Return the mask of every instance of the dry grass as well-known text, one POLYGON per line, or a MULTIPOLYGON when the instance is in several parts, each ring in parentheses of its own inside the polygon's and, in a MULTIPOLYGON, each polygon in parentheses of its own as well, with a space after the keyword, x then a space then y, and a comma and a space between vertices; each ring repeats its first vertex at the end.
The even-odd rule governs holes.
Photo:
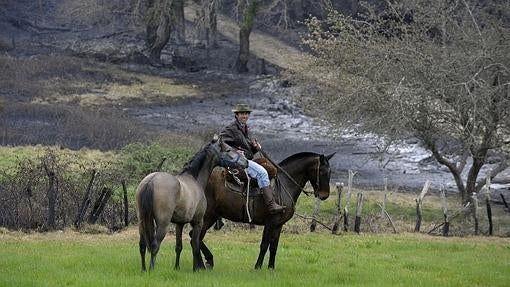
POLYGON ((16 58, 5 56, 0 56, 0 82, 4 88, 1 93, 7 96, 35 103, 54 104, 60 103, 67 104, 77 104, 85 106, 115 106, 136 103, 167 103, 179 98, 199 95, 203 93, 196 86, 189 84, 183 84, 171 79, 160 76, 126 71, 112 64, 96 62, 73 57, 59 56, 39 56, 28 59, 16 58))
MULTIPOLYGON (((258 57, 264 59, 270 63, 285 69, 291 68, 293 63, 300 60, 300 51, 295 48, 276 38, 258 31, 253 31, 250 35, 250 53, 252 53, 258 57)), ((218 32, 220 33, 230 41, 238 46, 239 40, 239 25, 229 18, 222 15, 218 15, 218 32)), ((189 5, 185 7, 185 14, 186 20, 193 21, 196 17, 197 13, 196 12, 197 7, 193 5, 189 5)))

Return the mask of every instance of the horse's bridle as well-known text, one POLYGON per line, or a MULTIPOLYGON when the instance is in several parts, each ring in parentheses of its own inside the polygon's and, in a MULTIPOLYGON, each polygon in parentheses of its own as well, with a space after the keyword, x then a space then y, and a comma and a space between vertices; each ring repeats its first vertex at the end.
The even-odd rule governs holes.
MULTIPOLYGON (((320 154, 318 158, 317 171, 317 175, 316 184, 317 188, 314 187, 312 181, 311 183, 314 190, 314 192, 313 194, 317 196, 316 191, 317 189, 317 193, 318 193, 320 186, 320 172, 321 160, 321 156, 320 154)), ((277 166, 291 181, 292 182, 306 195, 309 196, 313 193, 307 191, 299 184, 282 168, 278 166, 277 166)))

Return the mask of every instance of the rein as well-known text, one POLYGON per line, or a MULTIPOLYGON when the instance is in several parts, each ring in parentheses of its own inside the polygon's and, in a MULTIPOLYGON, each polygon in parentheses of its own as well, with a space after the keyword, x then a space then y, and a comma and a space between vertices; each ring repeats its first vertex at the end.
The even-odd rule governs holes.
MULTIPOLYGON (((259 150, 262 155, 279 170, 283 172, 304 194, 305 192, 305 195, 309 196, 313 193, 306 191, 303 187, 302 189, 301 185, 296 182, 293 177, 288 174, 280 165, 276 163, 261 149, 259 150)), ((319 168, 320 166, 320 158, 319 160, 319 168)))

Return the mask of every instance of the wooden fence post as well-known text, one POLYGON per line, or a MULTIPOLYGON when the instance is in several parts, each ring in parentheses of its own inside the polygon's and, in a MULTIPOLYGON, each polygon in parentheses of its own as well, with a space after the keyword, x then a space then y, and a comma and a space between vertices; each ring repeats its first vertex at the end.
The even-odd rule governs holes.
POLYGON ((122 180, 121 182, 123 190, 123 197, 124 215, 124 223, 126 227, 129 225, 129 212, 128 208, 129 208, 128 202, 127 189, 126 185, 125 180, 122 180))
POLYGON ((417 219, 415 227, 414 232, 419 232, 420 230, 422 219, 422 205, 423 199, 426 194, 427 193, 431 183, 428 179, 425 183, 423 188, 420 194, 416 199, 416 203, 417 219))
POLYGON ((473 206, 473 215, 475 223, 475 235, 478 235, 479 233, 479 229, 478 206, 478 202, 477 193, 473 192, 472 196, 473 206))
POLYGON ((79 228, 84 216, 87 209, 90 203, 90 195, 92 187, 96 174, 96 170, 94 169, 93 168, 91 178, 87 187, 87 189, 81 204, 78 210, 78 212, 74 222, 74 227, 79 228))
POLYGON ((348 218, 348 212, 350 204, 350 200, 352 192, 352 184, 353 178, 356 173, 351 170, 349 170, 348 187, 348 189, 346 199, 346 204, 344 208, 344 231, 348 231, 348 225, 349 227, 348 218))
POLYGON ((48 192, 47 190, 48 207, 47 228, 50 230, 54 230, 56 226, 55 225, 55 210, 56 204, 57 194, 55 186, 56 176, 54 172, 50 170, 46 164, 47 163, 43 163, 43 166, 48 177, 48 192))
POLYGON ((336 186, 337 191, 336 210, 335 218, 335 222, 332 229, 332 233, 335 234, 338 230, 341 218, 341 197, 343 190, 344 183, 336 182, 335 186, 336 186))
POLYGON ((385 216, 385 209, 387 201, 387 195, 388 191, 387 189, 388 179, 386 178, 384 178, 384 196, 382 204, 381 217, 382 218, 386 217, 385 216))
MULTIPOLYGON (((451 221, 457 217, 462 214, 469 208, 470 208, 471 202, 467 202, 467 204, 460 209, 455 212, 451 217, 450 215, 449 221, 451 221)), ((438 224, 435 225, 431 230, 426 233, 429 234, 430 234, 437 229, 445 224, 443 221, 442 223, 438 224)))
POLYGON ((354 230, 359 234, 360 232, 361 218, 363 199, 363 193, 358 193, 357 196, 357 204, 356 213, 354 230))
POLYGON ((446 192, 445 188, 443 184, 441 184, 440 191, 441 201, 443 213, 444 221, 443 232, 443 236, 448 236, 449 230, 449 224, 448 209, 447 205, 446 192))
POLYGON ((490 190, 491 180, 489 174, 486 178, 486 186, 485 184, 486 192, 486 205, 487 213, 489 224, 489 229, 488 233, 490 237, 491 236, 493 235, 493 230, 492 213, 490 201, 490 196, 491 188, 490 190))
POLYGON ((90 224, 95 224, 99 218, 104 209, 105 206, 111 196, 112 192, 112 189, 105 187, 103 187, 103 188, 100 195, 97 199, 90 214, 87 222, 90 224))
POLYGON ((316 228, 317 222, 316 218, 318 217, 320 209, 321 204, 321 200, 317 197, 315 199, 315 205, 312 217, 312 222, 310 226, 310 232, 314 232, 316 228))

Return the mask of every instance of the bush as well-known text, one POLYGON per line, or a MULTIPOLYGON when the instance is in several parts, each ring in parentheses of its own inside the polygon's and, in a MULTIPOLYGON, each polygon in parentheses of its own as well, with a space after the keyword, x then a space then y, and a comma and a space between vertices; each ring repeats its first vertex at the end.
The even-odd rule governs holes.
POLYGON ((171 143, 156 142, 149 144, 136 143, 128 145, 114 155, 90 151, 86 152, 74 152, 56 147, 40 150, 28 148, 25 156, 13 159, 13 157, 0 168, 0 225, 11 229, 38 230, 60 229, 73 226, 94 174, 88 198, 89 202, 82 219, 86 222, 94 204, 98 200, 103 189, 107 188, 112 190, 111 198, 107 202, 98 222, 112 230, 124 227, 124 196, 121 184, 124 180, 128 188, 129 213, 128 218, 130 223, 137 221, 134 205, 134 190, 138 183, 149 173, 157 169, 173 173, 180 171, 185 163, 193 156, 197 149, 190 144, 182 146, 171 143), (162 158, 166 158, 162 167, 158 168, 162 158), (54 221, 50 219, 50 214, 54 215, 54 221), (52 194, 56 195, 52 202, 52 194))

